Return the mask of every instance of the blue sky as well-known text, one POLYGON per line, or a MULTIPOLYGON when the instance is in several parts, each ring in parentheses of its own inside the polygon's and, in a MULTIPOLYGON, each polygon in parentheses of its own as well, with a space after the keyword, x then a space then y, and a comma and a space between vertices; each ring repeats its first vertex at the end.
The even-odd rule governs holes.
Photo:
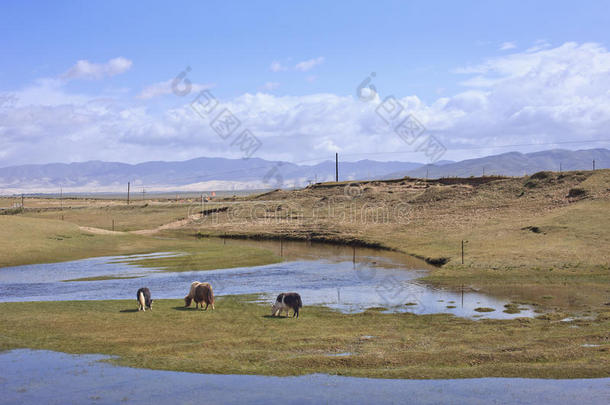
MULTIPOLYGON (((207 88, 264 143, 256 157, 297 161, 341 153, 381 152, 375 159, 425 161, 427 157, 416 153, 374 114, 376 105, 392 94, 448 149, 445 158, 457 159, 505 151, 497 145, 560 142, 610 138, 605 129, 610 121, 609 92, 608 42, 610 33, 610 8, 607 2, 444 1, 246 2, 14 2, 0 4, 0 165, 98 159, 134 162, 159 159, 170 160, 202 156, 241 157, 241 152, 216 135, 203 120, 188 109, 192 97, 181 98, 169 92, 167 84, 189 65, 188 77, 198 90, 207 88), (365 105, 356 98, 356 86, 373 71, 379 99, 365 105), (383 156, 382 152, 405 150, 403 156, 383 156)), ((583 142, 563 146, 568 148, 609 146, 583 142)), ((524 151, 550 148, 550 146, 516 148, 524 151)))

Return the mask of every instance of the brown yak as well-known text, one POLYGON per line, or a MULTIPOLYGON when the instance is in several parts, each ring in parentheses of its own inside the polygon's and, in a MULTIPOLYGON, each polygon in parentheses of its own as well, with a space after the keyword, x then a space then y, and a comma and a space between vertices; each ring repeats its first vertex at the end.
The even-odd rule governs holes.
POLYGON ((200 303, 203 310, 203 303, 207 304, 206 305, 205 310, 207 310, 208 306, 211 305, 213 310, 215 309, 214 302, 214 296, 212 286, 208 283, 202 283, 197 281, 192 283, 189 294, 184 298, 185 302, 185 307, 189 307, 194 299, 196 306, 197 310, 200 303))

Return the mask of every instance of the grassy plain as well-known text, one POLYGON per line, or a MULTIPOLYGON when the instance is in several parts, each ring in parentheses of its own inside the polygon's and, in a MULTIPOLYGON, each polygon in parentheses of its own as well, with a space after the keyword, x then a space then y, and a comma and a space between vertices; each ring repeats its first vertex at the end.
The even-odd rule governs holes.
POLYGON ((198 240, 194 238, 182 239, 172 239, 121 232, 104 234, 94 233, 83 230, 77 225, 64 221, 25 217, 17 215, 0 215, 0 267, 49 262, 57 262, 101 256, 107 256, 157 252, 177 252, 185 255, 168 258, 148 259, 144 262, 140 261, 131 261, 135 264, 148 264, 170 271, 202 270, 268 264, 282 260, 270 251, 249 247, 241 247, 230 245, 225 245, 220 241, 204 239, 198 240))
POLYGON ((137 312, 135 300, 53 302, 43 303, 0 303, 0 350, 24 347, 74 353, 99 353, 119 356, 117 363, 126 366, 205 373, 284 375, 323 373, 368 377, 401 378, 445 378, 502 377, 571 378, 609 377, 610 373, 610 316, 608 312, 590 321, 560 322, 558 314, 543 319, 489 320, 474 321, 445 315, 384 314, 374 310, 348 315, 320 307, 305 306, 299 319, 269 317, 270 307, 248 302, 252 297, 222 297, 217 300, 216 310, 203 311, 183 308, 183 300, 155 300, 153 311, 137 312), (346 356, 331 356, 340 353, 351 353, 346 356))
POLYGON ((373 310, 348 316, 322 307, 305 307, 301 321, 265 318, 269 308, 247 302, 247 297, 220 297, 217 311, 204 313, 180 309, 181 301, 160 300, 152 313, 135 313, 133 301, 30 303, 0 303, 0 348, 28 347, 78 353, 101 353, 118 355, 120 364, 140 367, 214 373, 246 373, 283 375, 318 372, 360 376, 402 378, 443 378, 497 376, 564 378, 610 376, 608 349, 610 320, 610 169, 592 172, 541 173, 521 178, 485 178, 433 180, 403 179, 399 181, 319 184, 302 190, 277 191, 249 197, 219 199, 205 208, 222 208, 201 214, 196 204, 159 202, 128 207, 120 201, 85 204, 62 212, 39 201, 33 210, 0 215, 0 266, 68 260, 96 256, 169 251, 186 255, 132 262, 173 271, 265 264, 280 260, 275 254, 248 244, 223 243, 206 236, 262 239, 307 240, 382 247, 418 257, 438 265, 421 281, 452 289, 472 289, 502 297, 519 304, 536 304, 544 313, 537 319, 471 321, 444 315, 383 314, 373 310), (465 241, 464 265, 461 261, 461 241, 465 241), (113 217, 117 232, 108 232, 113 217), (576 317, 576 321, 560 322, 565 316, 576 317), (328 356, 349 351, 351 356, 328 356))
MULTIPOLYGON (((275 239, 279 238, 377 246, 392 249, 442 265, 425 279, 429 283, 455 289, 470 288, 559 309, 600 310, 610 299, 610 170, 559 173, 543 172, 520 178, 481 178, 433 180, 409 179, 364 182, 319 184, 300 190, 280 190, 252 196, 219 198, 207 205, 205 215, 201 215, 201 206, 195 201, 148 200, 141 205, 135 201, 129 206, 118 200, 76 199, 59 211, 56 198, 27 201, 30 210, 14 215, 0 215, 0 266, 32 262, 59 261, 91 256, 171 250, 201 252, 205 238, 197 242, 194 235, 275 239), (116 234, 96 235, 82 231, 76 225, 110 230, 114 218, 116 234), (461 265, 461 240, 465 241, 465 260, 461 265)), ((174 270, 200 268, 209 258, 190 256, 186 258, 149 259, 146 264, 174 270)), ((220 267, 234 260, 234 256, 221 255, 214 258, 220 267)), ((263 264, 267 259, 254 258, 251 264, 263 264)), ((249 259, 243 256, 238 265, 249 264, 249 259)))

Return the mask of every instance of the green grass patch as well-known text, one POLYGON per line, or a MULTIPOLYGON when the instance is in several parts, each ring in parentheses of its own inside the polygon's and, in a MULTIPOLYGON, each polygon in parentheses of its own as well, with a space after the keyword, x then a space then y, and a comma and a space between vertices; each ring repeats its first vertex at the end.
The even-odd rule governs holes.
POLYGON ((159 269, 166 272, 176 272, 202 270, 208 270, 228 268, 252 266, 257 266, 280 262, 281 258, 266 250, 251 247, 230 245, 225 245, 218 241, 214 240, 202 240, 203 245, 199 248, 189 247, 180 251, 181 254, 162 257, 138 258, 128 258, 115 262, 124 263, 138 267, 159 269))
POLYGON ((204 373, 282 375, 321 373, 367 377, 400 378, 457 378, 492 377, 575 378, 608 377, 610 358, 607 354, 610 315, 598 316, 596 320, 579 323, 580 328, 571 328, 565 323, 542 319, 484 320, 475 321, 447 315, 388 314, 377 311, 367 311, 357 314, 343 314, 324 307, 305 306, 299 319, 270 317, 270 306, 250 303, 252 296, 219 297, 215 310, 202 311, 183 307, 183 300, 156 300, 152 311, 138 312, 136 300, 0 303, 0 350, 23 348, 52 350, 70 353, 96 353, 118 356, 113 362, 124 366, 204 373), (332 357, 327 354, 349 352, 352 356, 332 357), (601 344, 595 348, 582 348, 581 344, 601 344))
POLYGON ((93 234, 80 230, 77 225, 62 221, 16 216, 0 216, 0 267, 40 263, 68 261, 92 257, 164 252, 184 253, 185 255, 162 258, 133 259, 127 261, 133 264, 159 268, 168 271, 205 270, 211 269, 261 265, 280 262, 282 259, 269 250, 247 246, 224 245, 221 241, 210 239, 198 240, 194 238, 178 239, 129 234, 93 234))
POLYGON ((495 310, 494 308, 484 307, 478 307, 474 309, 474 311, 479 312, 494 312, 495 310))

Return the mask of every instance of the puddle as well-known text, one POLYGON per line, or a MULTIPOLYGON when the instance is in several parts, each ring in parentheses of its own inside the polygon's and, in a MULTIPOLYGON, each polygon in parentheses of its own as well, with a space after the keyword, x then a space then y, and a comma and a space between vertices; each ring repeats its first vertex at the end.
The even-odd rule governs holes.
POLYGON ((41 403, 49 404, 92 403, 99 404, 204 403, 227 404, 248 404, 281 403, 285 404, 316 403, 350 404, 364 402, 380 404, 404 403, 406 398, 421 404, 456 403, 482 404, 497 403, 526 404, 550 403, 557 404, 608 404, 610 378, 561 380, 508 378, 492 378, 445 380, 397 380, 344 377, 319 374, 294 377, 275 377, 248 375, 214 375, 139 369, 115 366, 101 361, 110 357, 98 355, 72 355, 49 351, 15 350, 0 353, 0 366, 3 371, 0 381, 1 403, 6 404, 41 403))
POLYGON ((503 311, 507 301, 472 291, 462 293, 433 288, 418 281, 427 272, 425 263, 394 252, 381 252, 370 249, 356 249, 356 264, 351 247, 285 243, 281 249, 288 261, 271 265, 218 270, 169 273, 132 265, 133 260, 155 257, 168 257, 176 254, 169 252, 141 255, 102 257, 59 263, 40 264, 5 268, 0 269, 0 301, 11 302, 24 301, 98 300, 109 299, 133 299, 138 288, 146 286, 151 290, 153 298, 180 298, 187 294, 191 282, 195 280, 211 282, 216 296, 240 294, 259 294, 259 302, 272 303, 280 291, 296 291, 300 293, 306 310, 306 305, 323 305, 348 313, 360 312, 369 308, 382 308, 382 312, 409 312, 417 314, 449 313, 460 317, 506 319, 535 316, 533 310, 527 306, 517 313, 507 313, 503 311), (88 281, 64 281, 97 276, 117 276, 134 278, 88 281), (477 312, 489 307, 490 312, 477 312))
POLYGON ((345 357, 354 355, 354 353, 348 352, 344 352, 340 353, 334 353, 326 354, 327 357, 345 357))

